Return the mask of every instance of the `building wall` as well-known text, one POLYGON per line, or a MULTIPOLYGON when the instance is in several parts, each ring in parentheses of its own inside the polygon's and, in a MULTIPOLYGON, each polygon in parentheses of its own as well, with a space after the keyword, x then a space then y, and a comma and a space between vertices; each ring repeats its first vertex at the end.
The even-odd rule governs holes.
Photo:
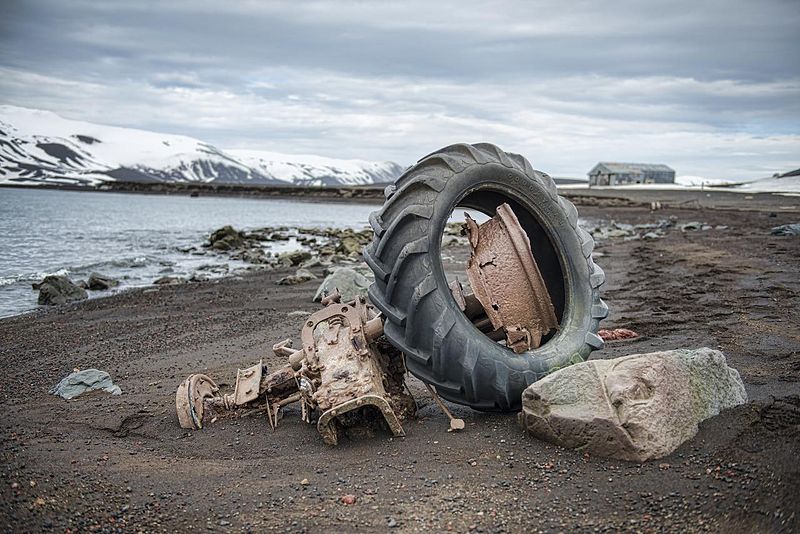
POLYGON ((649 171, 625 173, 605 173, 599 171, 589 175, 589 185, 619 185, 643 183, 674 183, 675 179, 675 175, 674 171, 649 171))

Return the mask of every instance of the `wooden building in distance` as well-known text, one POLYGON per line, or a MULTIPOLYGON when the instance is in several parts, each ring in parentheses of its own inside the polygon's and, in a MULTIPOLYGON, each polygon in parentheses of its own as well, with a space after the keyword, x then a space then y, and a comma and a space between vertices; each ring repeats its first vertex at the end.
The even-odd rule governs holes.
POLYGON ((660 164, 651 164, 604 162, 600 162, 591 169, 588 174, 590 187, 596 185, 601 186, 654 183, 675 183, 675 171, 666 165, 660 164))

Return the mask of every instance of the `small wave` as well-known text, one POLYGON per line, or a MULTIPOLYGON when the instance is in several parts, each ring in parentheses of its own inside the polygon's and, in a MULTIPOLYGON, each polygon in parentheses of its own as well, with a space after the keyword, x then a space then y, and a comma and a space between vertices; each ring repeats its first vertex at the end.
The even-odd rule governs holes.
POLYGON ((104 268, 134 268, 147 266, 149 264, 157 262, 159 260, 145 256, 137 256, 135 257, 121 258, 69 267, 72 272, 81 272, 95 270, 101 270, 104 268))
POLYGON ((24 273, 8 276, 0 277, 0 287, 20 283, 30 283, 39 282, 44 278, 48 276, 65 276, 69 275, 71 271, 65 268, 63 268, 53 272, 46 272, 24 273))

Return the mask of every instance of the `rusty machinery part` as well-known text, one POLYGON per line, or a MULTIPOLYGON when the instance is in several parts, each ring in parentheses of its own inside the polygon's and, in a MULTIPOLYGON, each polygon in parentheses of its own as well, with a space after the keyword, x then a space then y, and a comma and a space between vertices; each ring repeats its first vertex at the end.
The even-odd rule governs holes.
POLYGON ((506 153, 491 144, 460 144, 446 147, 420 160, 386 189, 384 206, 369 216, 375 239, 364 249, 364 256, 376 277, 369 291, 370 300, 385 316, 384 332, 387 339, 405 354, 409 371, 426 383, 433 385, 440 397, 481 410, 506 411, 519 409, 522 392, 528 385, 556 369, 587 359, 591 351, 604 346, 597 334, 599 322, 609 313, 598 292, 605 273, 592 262, 593 239, 578 226, 577 210, 570 202, 558 195, 552 178, 534 169, 521 155, 506 153), (450 214, 458 207, 471 208, 494 217, 502 204, 508 204, 531 243, 532 254, 550 298, 559 328, 541 338, 541 346, 518 354, 498 342, 489 319, 477 325, 456 302, 441 263, 441 237, 450 214))
POLYGON ((205 413, 205 400, 214 398, 219 390, 219 388, 214 381, 204 374, 191 374, 184 382, 180 384, 176 393, 176 408, 179 420, 180 426, 184 428, 199 429, 203 428, 203 420, 205 413))
POLYGON ((531 245, 516 216, 508 204, 504 203, 497 207, 497 215, 482 225, 478 225, 469 215, 465 213, 471 252, 467 272, 474 294, 483 307, 495 330, 503 329, 507 346, 518 354, 539 346, 543 336, 557 328, 558 324, 552 302, 531 250, 531 245))
POLYGON ((404 384, 405 365, 402 354, 383 340, 383 320, 363 297, 347 303, 341 303, 339 294, 327 296, 325 307, 311 315, 305 322, 301 332, 302 348, 294 350, 290 339, 272 345, 276 356, 287 358, 288 364, 268 374, 262 361, 248 369, 238 369, 234 393, 220 396, 217 385, 205 375, 192 375, 180 386, 176 395, 176 407, 181 427, 202 429, 204 414, 219 409, 248 408, 247 414, 264 411, 272 429, 277 427, 283 406, 300 402, 302 420, 311 423, 311 412, 317 410, 320 414, 317 426, 325 442, 334 445, 338 442, 340 431, 359 419, 381 417, 394 435, 403 435, 401 420, 414 413, 415 404, 404 384))
POLYGON ((456 418, 439 397, 435 390, 431 385, 426 383, 425 385, 434 400, 442 411, 449 419, 450 425, 448 432, 453 432, 463 430, 465 427, 464 419, 456 418))

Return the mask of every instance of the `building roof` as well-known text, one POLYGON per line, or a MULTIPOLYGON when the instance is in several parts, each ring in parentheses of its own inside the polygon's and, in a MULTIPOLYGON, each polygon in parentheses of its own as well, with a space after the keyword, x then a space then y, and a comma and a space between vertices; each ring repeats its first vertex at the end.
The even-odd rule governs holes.
POLYGON ((607 172, 616 173, 632 173, 648 171, 671 172, 675 171, 667 165, 659 164, 632 163, 610 162, 600 162, 588 173, 591 174, 596 171, 599 167, 603 167, 607 172))

